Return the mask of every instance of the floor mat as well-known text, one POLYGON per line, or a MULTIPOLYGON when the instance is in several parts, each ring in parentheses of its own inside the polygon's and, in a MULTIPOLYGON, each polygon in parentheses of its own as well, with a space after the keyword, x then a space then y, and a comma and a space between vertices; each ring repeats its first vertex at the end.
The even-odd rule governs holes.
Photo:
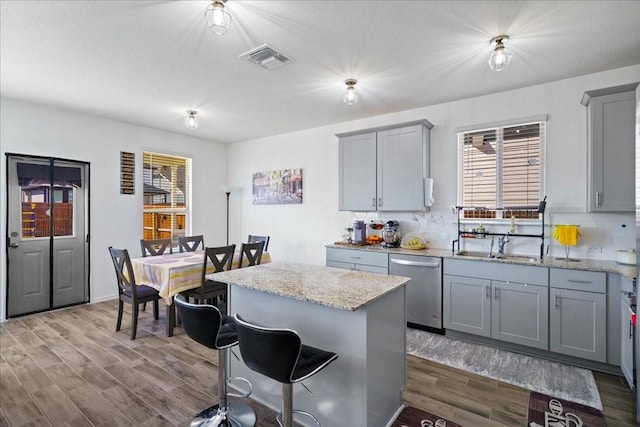
POLYGON ((604 427, 606 423, 602 414, 599 410, 583 405, 531 391, 529 399, 528 419, 527 426, 532 427, 565 426, 604 427))
POLYGON ((405 407, 390 427, 462 427, 459 424, 443 419, 432 414, 413 407, 405 407))
POLYGON ((602 410, 602 404, 595 380, 590 370, 520 354, 492 347, 451 338, 445 336, 408 328, 407 333, 407 353, 425 359, 531 390, 593 407, 602 410))

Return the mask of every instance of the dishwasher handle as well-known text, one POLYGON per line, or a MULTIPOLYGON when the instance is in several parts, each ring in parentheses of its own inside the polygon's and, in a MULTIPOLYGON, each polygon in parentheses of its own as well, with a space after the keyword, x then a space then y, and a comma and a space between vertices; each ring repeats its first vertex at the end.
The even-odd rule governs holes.
POLYGON ((439 261, 433 262, 428 262, 412 261, 400 259, 392 258, 390 258, 390 262, 395 264, 409 266, 425 267, 432 268, 436 268, 440 267, 440 263, 439 261))

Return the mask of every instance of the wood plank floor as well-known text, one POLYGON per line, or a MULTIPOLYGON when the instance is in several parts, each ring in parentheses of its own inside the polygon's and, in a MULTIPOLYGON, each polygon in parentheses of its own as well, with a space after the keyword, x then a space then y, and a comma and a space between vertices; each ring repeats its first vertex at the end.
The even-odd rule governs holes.
MULTIPOLYGON (((0 426, 186 426, 194 414, 216 402, 217 356, 215 352, 191 341, 179 326, 171 339, 164 335, 164 309, 158 322, 153 321, 150 309, 141 313, 136 341, 129 340, 130 312, 125 313, 122 331, 114 332, 117 309, 117 301, 108 301, 15 319, 0 324, 0 426)), ((404 402, 466 426, 526 426, 527 391, 504 383, 460 371, 418 358, 409 356, 407 385, 403 395, 404 402)), ((620 378, 603 374, 596 374, 608 426, 634 426, 632 393, 626 389, 620 378)), ((273 411, 249 400, 258 414, 258 426, 277 427, 273 411)))

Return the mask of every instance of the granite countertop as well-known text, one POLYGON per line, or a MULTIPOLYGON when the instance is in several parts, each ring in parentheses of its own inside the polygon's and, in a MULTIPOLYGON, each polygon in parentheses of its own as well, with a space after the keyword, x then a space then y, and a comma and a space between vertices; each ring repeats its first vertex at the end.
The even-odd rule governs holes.
POLYGON ((285 262, 270 263, 212 274, 205 276, 209 279, 255 290, 327 306, 343 310, 354 311, 358 310, 408 282, 409 278, 405 277, 386 275, 319 266, 285 262))
POLYGON ((385 248, 380 245, 372 245, 330 244, 325 246, 331 248, 352 249, 357 250, 415 255, 480 261, 527 265, 582 270, 606 272, 620 274, 632 280, 636 277, 636 266, 624 265, 614 261, 586 259, 581 259, 577 262, 567 261, 561 258, 545 257, 541 262, 537 257, 507 258, 502 259, 494 258, 488 258, 479 253, 478 256, 472 255, 453 255, 450 249, 429 248, 420 250, 415 250, 400 248, 385 248))

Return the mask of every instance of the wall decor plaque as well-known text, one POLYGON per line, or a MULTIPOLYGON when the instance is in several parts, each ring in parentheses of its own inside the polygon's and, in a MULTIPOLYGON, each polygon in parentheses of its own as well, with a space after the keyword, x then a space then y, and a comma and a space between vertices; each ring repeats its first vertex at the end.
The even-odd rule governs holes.
POLYGON ((120 156, 120 167, 121 171, 120 178, 120 190, 121 194, 128 194, 133 195, 135 192, 135 153, 121 151, 120 156))

